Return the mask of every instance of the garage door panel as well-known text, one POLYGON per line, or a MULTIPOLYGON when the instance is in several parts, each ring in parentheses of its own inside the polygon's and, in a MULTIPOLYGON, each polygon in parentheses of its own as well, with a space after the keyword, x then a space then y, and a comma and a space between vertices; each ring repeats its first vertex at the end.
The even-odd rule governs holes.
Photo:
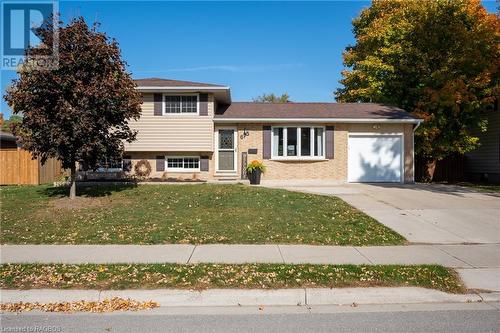
POLYGON ((402 178, 402 137, 394 135, 393 136, 385 135, 354 135, 349 137, 348 147, 349 151, 348 158, 348 177, 350 182, 400 182, 402 178))

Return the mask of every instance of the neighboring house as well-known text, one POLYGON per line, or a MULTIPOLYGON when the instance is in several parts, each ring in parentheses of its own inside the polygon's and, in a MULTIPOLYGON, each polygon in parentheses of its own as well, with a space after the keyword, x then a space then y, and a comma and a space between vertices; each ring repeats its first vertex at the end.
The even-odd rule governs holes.
POLYGON ((5 150, 12 149, 16 150, 18 147, 15 136, 10 133, 0 131, 0 149, 5 150))
POLYGON ((500 183, 500 113, 498 107, 485 115, 488 121, 487 132, 479 132, 475 134, 480 138, 480 147, 472 152, 466 154, 465 167, 466 179, 474 181, 485 181, 493 183, 500 183))
POLYGON ((149 161, 152 171, 150 177, 168 179, 232 180, 245 178, 244 167, 252 160, 262 160, 268 168, 263 180, 310 179, 320 179, 347 182, 412 182, 414 178, 414 149, 413 132, 420 121, 399 108, 369 103, 282 103, 231 102, 230 87, 210 84, 152 78, 135 80, 143 97, 142 115, 138 121, 131 122, 129 126, 138 131, 136 141, 126 144, 123 165, 127 171, 133 172, 137 162, 143 159, 149 161))

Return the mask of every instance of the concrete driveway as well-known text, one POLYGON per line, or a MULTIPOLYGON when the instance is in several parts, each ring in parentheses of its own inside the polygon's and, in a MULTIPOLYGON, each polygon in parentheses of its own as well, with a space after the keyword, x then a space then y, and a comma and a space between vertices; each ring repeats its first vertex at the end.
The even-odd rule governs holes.
POLYGON ((500 195, 496 194, 480 193, 467 188, 449 185, 429 184, 344 184, 340 185, 298 181, 294 183, 267 182, 264 186, 285 188, 291 190, 327 195, 334 195, 339 197, 402 235, 411 242, 420 243, 455 244, 460 243, 500 243, 500 195))

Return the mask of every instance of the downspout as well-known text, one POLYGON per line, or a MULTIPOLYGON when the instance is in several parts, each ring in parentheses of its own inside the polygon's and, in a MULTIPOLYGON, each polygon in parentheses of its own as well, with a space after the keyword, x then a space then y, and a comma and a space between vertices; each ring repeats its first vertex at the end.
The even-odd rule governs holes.
POLYGON ((415 145, 414 140, 414 136, 415 132, 420 125, 421 123, 421 121, 419 121, 413 129, 413 136, 412 140, 413 146, 413 158, 412 156, 413 164, 413 183, 415 183, 415 148, 414 150, 415 145))

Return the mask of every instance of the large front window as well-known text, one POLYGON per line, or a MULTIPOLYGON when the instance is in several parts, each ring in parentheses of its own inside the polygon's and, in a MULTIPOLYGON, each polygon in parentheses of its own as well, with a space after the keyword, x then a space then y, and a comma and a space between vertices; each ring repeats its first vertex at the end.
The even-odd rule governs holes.
POLYGON ((312 127, 302 126, 300 127, 273 127, 272 144, 272 157, 277 159, 282 158, 313 158, 324 158, 324 127, 312 127))
POLYGON ((198 95, 164 95, 164 114, 180 114, 185 113, 190 114, 194 114, 198 113, 198 95))

